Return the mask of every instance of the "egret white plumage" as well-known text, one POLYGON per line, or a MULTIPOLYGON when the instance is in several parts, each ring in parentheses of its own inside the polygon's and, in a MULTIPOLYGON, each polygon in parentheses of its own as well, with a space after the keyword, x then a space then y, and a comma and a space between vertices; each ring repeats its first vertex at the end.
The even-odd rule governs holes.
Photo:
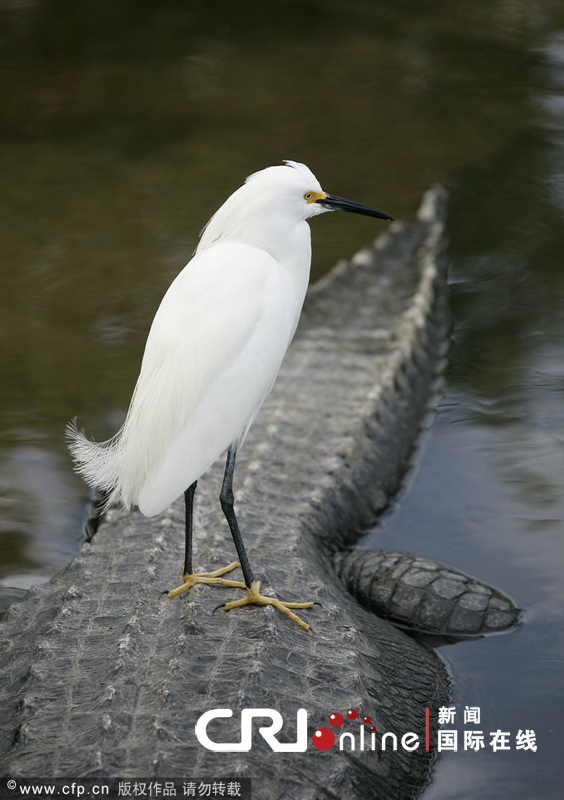
POLYGON ((108 494, 107 506, 117 501, 127 508, 136 505, 144 515, 155 516, 184 492, 186 508, 186 546, 182 585, 167 594, 171 598, 199 583, 216 584, 246 589, 245 597, 222 606, 226 610, 253 602, 273 605, 306 628, 310 627, 290 609, 310 607, 313 603, 288 603, 262 595, 246 554, 234 510, 232 485, 236 454, 260 408, 272 388, 299 319, 309 279, 311 252, 309 218, 337 209, 387 220, 393 217, 370 207, 325 193, 315 176, 304 164, 286 160, 283 166, 273 166, 253 174, 226 201, 205 226, 193 258, 171 284, 157 311, 148 336, 140 372, 124 425, 113 438, 100 444, 89 440, 71 423, 68 427, 69 445, 77 470, 88 483, 108 494), (197 480, 227 448, 227 460, 220 500, 240 560, 214 572, 194 573, 192 565, 192 512, 197 480), (245 583, 221 577, 238 567, 240 561, 245 583))

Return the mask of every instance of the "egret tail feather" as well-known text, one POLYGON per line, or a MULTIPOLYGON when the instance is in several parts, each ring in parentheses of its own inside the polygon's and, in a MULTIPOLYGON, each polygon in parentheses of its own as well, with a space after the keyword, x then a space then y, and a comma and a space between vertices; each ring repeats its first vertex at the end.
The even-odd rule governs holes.
POLYGON ((75 418, 67 424, 66 434, 69 450, 73 459, 76 471, 92 489, 101 489, 107 497, 102 509, 103 513, 116 502, 121 502, 127 509, 132 505, 122 495, 119 484, 120 468, 120 451, 121 431, 105 442, 97 442, 87 439, 84 430, 79 430, 75 418))

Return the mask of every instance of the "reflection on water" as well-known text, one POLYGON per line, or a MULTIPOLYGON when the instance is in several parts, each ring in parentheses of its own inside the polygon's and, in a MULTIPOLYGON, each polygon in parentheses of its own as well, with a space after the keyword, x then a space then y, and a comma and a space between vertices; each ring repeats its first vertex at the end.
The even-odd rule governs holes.
MULTIPOLYGON (((63 442, 64 424, 73 416, 99 439, 118 428, 132 392, 149 323, 166 287, 194 250, 199 230, 221 202, 250 172, 288 157, 309 163, 327 190, 387 209, 397 218, 410 218, 428 184, 441 179, 451 187, 451 295, 454 324, 452 357, 437 419, 403 492, 369 541, 446 561, 500 587, 529 611, 517 634, 442 649, 455 678, 455 703, 480 705, 495 728, 535 728, 540 742, 537 754, 443 754, 425 798, 560 796, 554 751, 561 739, 557 684, 564 648, 551 623, 562 616, 564 406, 563 402, 564 8, 552 0, 477 0, 446 5, 440 1, 394 4, 308 0, 269 3, 129 2, 72 5, 0 1, 0 170, 0 226, 3 246, 0 273, 0 581, 4 586, 51 574, 78 549, 86 490, 72 473, 63 442)), ((314 271, 317 275, 373 237, 376 229, 372 220, 335 214, 313 222, 314 271)))

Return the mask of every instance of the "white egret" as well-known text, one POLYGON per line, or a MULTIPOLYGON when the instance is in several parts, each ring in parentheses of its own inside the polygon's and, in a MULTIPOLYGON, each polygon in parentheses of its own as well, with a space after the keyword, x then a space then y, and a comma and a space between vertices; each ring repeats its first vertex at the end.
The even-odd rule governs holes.
POLYGON ((325 193, 314 174, 303 164, 287 160, 284 166, 272 166, 254 174, 226 200, 205 227, 193 258, 173 281, 155 315, 146 344, 140 373, 123 428, 110 440, 99 444, 89 440, 71 423, 68 427, 69 445, 77 470, 88 483, 108 494, 107 506, 117 501, 127 508, 136 505, 145 516, 157 515, 184 492, 186 508, 185 555, 182 585, 167 594, 171 598, 199 583, 216 584, 246 589, 246 596, 223 606, 224 610, 251 603, 272 604, 307 629, 308 625, 290 609, 310 607, 313 603, 288 603, 260 594, 260 582, 255 580, 242 540, 234 510, 232 485, 236 454, 265 398, 269 394, 297 325, 308 284, 311 258, 309 218, 337 209, 391 221, 391 216, 370 207, 325 193), (214 572, 194 573, 192 563, 192 509, 197 480, 227 448, 227 459, 220 500, 240 560, 214 572), (220 577, 240 565, 245 583, 220 577))

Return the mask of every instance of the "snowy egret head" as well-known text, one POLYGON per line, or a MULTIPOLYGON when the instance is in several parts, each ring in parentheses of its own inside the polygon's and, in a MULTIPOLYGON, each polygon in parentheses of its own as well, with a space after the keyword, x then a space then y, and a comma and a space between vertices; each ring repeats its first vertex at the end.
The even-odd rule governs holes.
MULTIPOLYGON (((211 245, 220 241, 239 241, 260 247, 279 257, 281 249, 291 248, 293 235, 300 232, 299 223, 328 211, 341 210, 386 220, 394 220, 391 216, 371 207, 326 193, 313 173, 305 164, 285 160, 284 165, 268 167, 249 176, 243 185, 231 195, 210 220, 204 229, 197 252, 201 253, 211 245)), ((309 229, 301 228, 301 233, 309 238, 309 229)))

